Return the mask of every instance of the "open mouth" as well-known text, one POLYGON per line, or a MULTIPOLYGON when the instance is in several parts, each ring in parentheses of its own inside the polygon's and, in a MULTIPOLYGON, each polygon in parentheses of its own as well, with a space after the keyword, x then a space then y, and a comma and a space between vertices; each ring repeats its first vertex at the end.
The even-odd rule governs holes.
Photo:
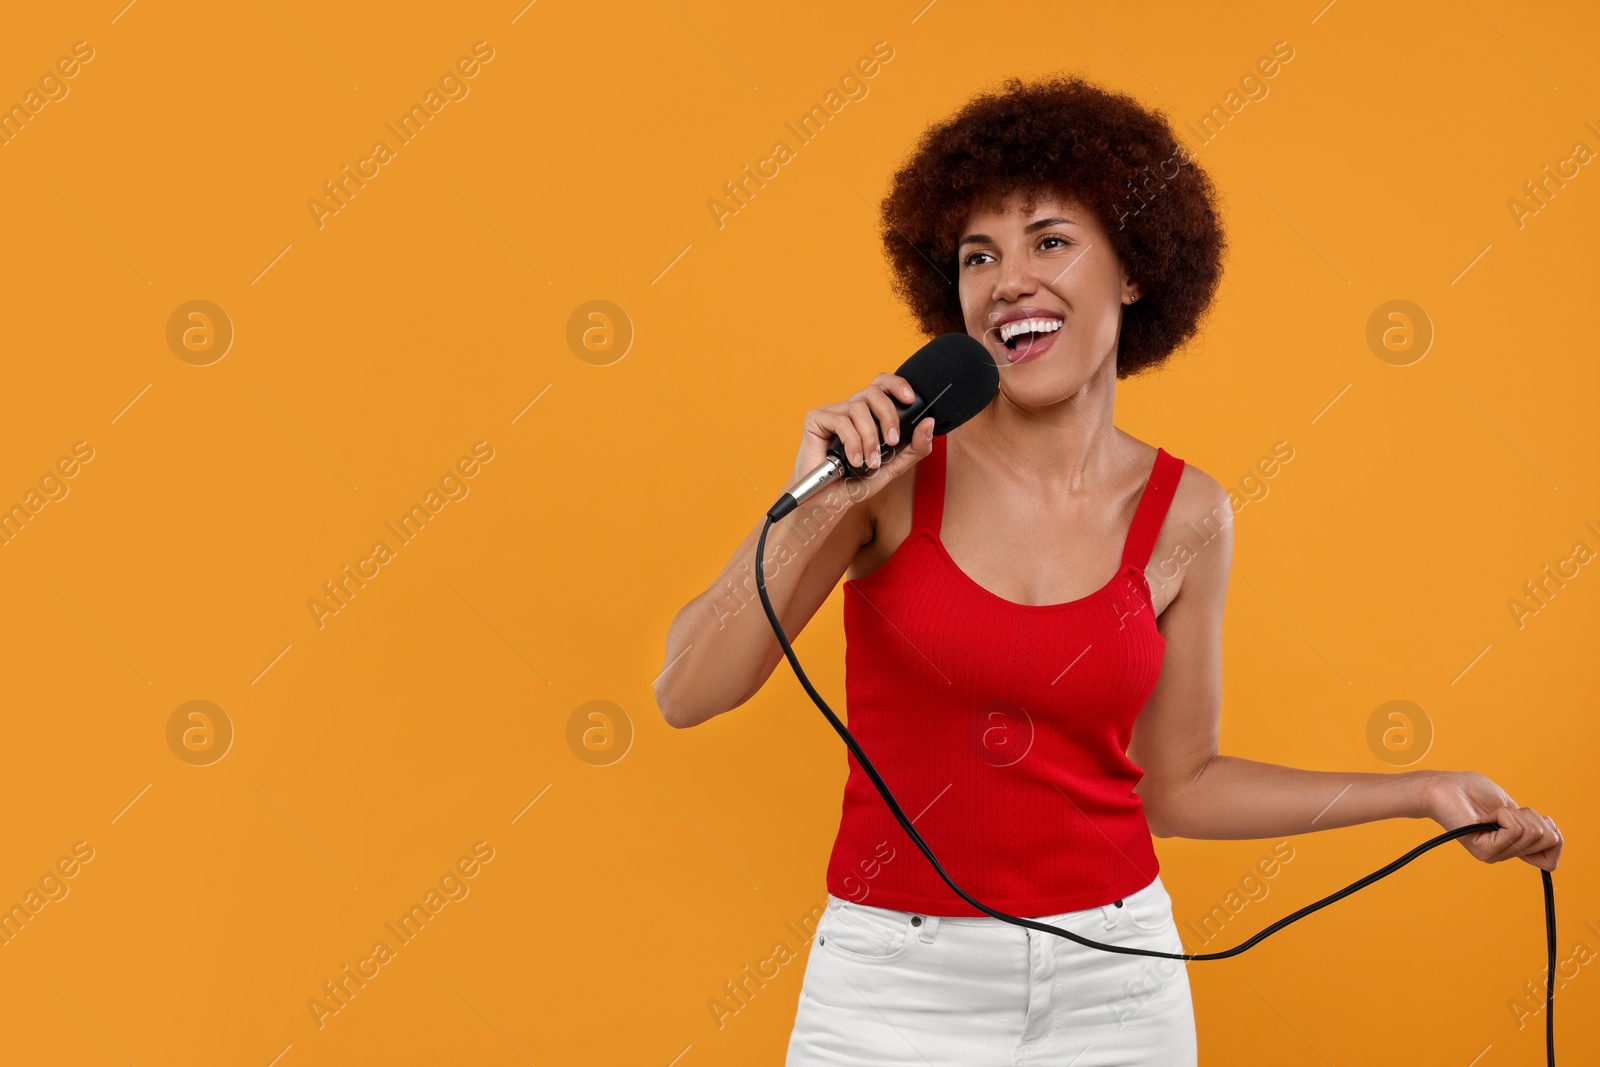
POLYGON ((1008 350, 1021 356, 1033 353, 1038 350, 1064 326, 1060 318, 1033 317, 1006 322, 997 328, 998 339, 1008 350))

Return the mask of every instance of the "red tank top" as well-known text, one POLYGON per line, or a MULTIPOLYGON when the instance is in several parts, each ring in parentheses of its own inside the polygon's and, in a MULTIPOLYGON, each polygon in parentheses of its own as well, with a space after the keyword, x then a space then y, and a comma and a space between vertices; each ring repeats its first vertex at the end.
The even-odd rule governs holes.
MULTIPOLYGON (((1152 883, 1159 869, 1140 798, 1132 790, 1144 773, 1126 754, 1135 719, 1158 681, 1165 643, 1156 622, 1145 570, 1185 463, 1159 449, 1125 542, 1120 568, 1103 587, 1077 600, 1049 605, 1022 605, 990 592, 959 569, 940 541, 946 453, 942 435, 913 470, 913 528, 903 543, 873 573, 843 583, 848 726, 950 877, 970 895, 1009 914, 1036 917, 1111 903, 1152 883)), ((827 869, 827 889, 837 897, 881 907, 941 915, 983 915, 948 888, 901 828, 849 749, 840 826, 827 869)))

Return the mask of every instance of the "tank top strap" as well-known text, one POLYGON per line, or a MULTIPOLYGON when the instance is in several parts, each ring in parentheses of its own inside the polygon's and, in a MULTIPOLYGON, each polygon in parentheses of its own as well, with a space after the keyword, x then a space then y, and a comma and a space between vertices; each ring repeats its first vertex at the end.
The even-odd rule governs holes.
POLYGON ((1133 564, 1142 570, 1148 563, 1176 490, 1185 462, 1158 448, 1156 459, 1147 483, 1141 495, 1125 546, 1122 561, 1124 565, 1133 564))
POLYGON ((946 458, 944 435, 935 435, 932 440, 931 452, 913 467, 913 530, 924 529, 937 538, 942 521, 946 458))

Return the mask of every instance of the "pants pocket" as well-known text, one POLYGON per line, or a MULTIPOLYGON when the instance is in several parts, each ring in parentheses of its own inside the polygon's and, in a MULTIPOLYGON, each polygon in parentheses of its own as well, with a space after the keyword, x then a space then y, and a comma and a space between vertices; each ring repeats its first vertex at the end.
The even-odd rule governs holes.
POLYGON ((899 959, 916 939, 912 935, 913 914, 907 912, 873 907, 832 898, 817 926, 817 942, 821 950, 859 962, 882 963, 899 959))
POLYGON ((1137 929, 1148 932, 1161 931, 1176 927, 1172 911, 1172 900, 1158 877, 1149 885, 1124 899, 1124 917, 1137 929))

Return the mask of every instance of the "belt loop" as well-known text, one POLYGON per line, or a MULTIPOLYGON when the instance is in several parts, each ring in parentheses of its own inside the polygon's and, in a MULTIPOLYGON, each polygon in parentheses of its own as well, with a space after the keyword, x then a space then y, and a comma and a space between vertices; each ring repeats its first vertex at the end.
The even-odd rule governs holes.
POLYGON ((1114 928, 1119 924, 1123 901, 1119 899, 1118 901, 1101 906, 1105 928, 1109 930, 1114 928))
POLYGON ((936 936, 940 923, 940 916, 914 913, 911 920, 913 927, 918 937, 925 943, 932 943, 936 936))

